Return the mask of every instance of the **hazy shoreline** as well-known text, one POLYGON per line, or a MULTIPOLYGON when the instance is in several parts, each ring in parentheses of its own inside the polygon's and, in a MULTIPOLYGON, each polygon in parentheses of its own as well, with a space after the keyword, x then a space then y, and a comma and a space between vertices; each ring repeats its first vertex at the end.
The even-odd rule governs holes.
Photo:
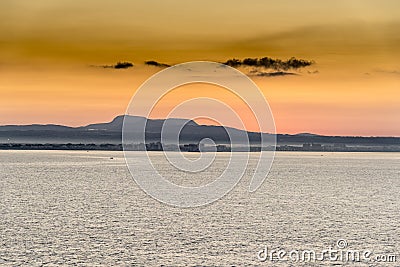
MULTIPOLYGON (((41 150, 46 151, 50 150, 69 151, 123 151, 123 147, 122 144, 86 144, 78 143, 56 144, 38 144, 18 143, 0 144, 0 150, 41 150)), ((282 151, 315 152, 400 152, 400 146, 347 146, 343 147, 327 146, 322 145, 314 147, 309 147, 290 145, 277 145, 275 151, 282 151)), ((251 152, 268 151, 273 150, 273 147, 265 147, 261 149, 260 147, 253 147, 251 152)), ((231 152, 244 152, 246 151, 245 147, 233 148, 231 152)), ((132 149, 129 151, 147 151, 144 149, 132 149)), ((217 151, 218 152, 230 152, 230 148, 228 147, 229 150, 217 151)), ((153 151, 164 151, 161 149, 157 150, 150 150, 153 151)), ((171 150, 165 149, 168 151, 180 151, 178 150, 171 150)), ((186 152, 199 152, 197 151, 183 151, 186 152)))

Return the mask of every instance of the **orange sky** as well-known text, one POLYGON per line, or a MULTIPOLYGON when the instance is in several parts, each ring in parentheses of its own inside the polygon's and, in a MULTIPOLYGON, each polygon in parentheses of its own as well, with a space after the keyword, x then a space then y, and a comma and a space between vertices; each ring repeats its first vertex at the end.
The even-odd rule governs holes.
MULTIPOLYGON (((196 1, 185 2, 176 0, 154 1, 63 1, 40 0, 36 1, 7 0, 0 2, 0 124, 56 123, 75 126, 111 120, 115 116, 124 113, 131 97, 140 84, 161 68, 144 66, 144 60, 154 60, 171 64, 195 60, 225 61, 230 58, 260 57, 267 56, 284 59, 295 57, 313 60, 317 63, 294 76, 270 77, 251 77, 261 89, 272 108, 278 132, 283 133, 308 132, 331 135, 366 135, 400 136, 400 95, 399 91, 400 71, 400 3, 396 1, 295 1, 202 1, 200 6, 196 1), (129 61, 135 64, 133 68, 121 70, 98 67, 114 64, 118 61, 129 61)), ((226 94, 192 84, 178 94, 181 99, 213 93, 244 113, 239 103, 226 94)), ((162 104, 158 116, 162 116, 177 100, 172 94, 162 104)), ((250 119, 246 124, 249 130, 256 130, 250 119)))

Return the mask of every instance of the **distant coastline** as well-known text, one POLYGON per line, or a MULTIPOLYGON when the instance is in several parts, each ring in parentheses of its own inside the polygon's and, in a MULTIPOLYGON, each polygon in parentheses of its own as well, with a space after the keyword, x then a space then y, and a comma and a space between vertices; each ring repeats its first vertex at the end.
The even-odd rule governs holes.
MULTIPOLYGON (((92 151, 123 151, 123 147, 122 144, 87 144, 77 143, 55 144, 44 144, 36 143, 38 144, 26 143, 4 143, 0 145, 0 150, 59 150, 92 151)), ((315 152, 400 152, 400 146, 338 146, 315 144, 304 144, 303 146, 287 145, 279 145, 275 147, 275 151, 292 151, 315 152)), ((140 143, 136 147, 128 148, 126 149, 130 151, 171 151, 194 152, 199 152, 198 147, 194 144, 189 144, 190 148, 172 148, 167 145, 166 148, 140 148, 140 143)), ((215 150, 217 152, 242 152, 247 151, 246 147, 237 147, 232 149, 230 146, 224 145, 218 145, 215 150)), ((250 146, 250 152, 269 151, 274 150, 274 147, 269 146, 267 147, 250 146)), ((215 151, 210 147, 203 150, 206 152, 209 151, 215 151)), ((154 144, 152 143, 148 144, 148 146, 154 144)))
MULTIPOLYGON (((183 121, 185 126, 178 131, 180 134, 179 138, 180 148, 169 144, 172 140, 162 140, 166 144, 161 144, 161 133, 166 119, 149 119, 144 117, 125 115, 115 117, 111 122, 92 124, 80 127, 72 127, 60 125, 10 125, 0 126, 0 150, 99 150, 122 151, 122 130, 124 122, 128 121, 130 125, 140 125, 146 122, 145 139, 146 144, 140 144, 139 140, 131 148, 124 146, 130 150, 142 151, 146 150, 155 151, 167 150, 172 151, 186 151, 197 152, 200 141, 206 138, 212 139, 216 145, 215 150, 219 152, 236 151, 247 151, 244 144, 230 144, 231 139, 226 129, 232 134, 239 136, 247 135, 251 151, 271 150, 284 151, 370 152, 400 152, 400 137, 329 136, 325 136, 311 133, 289 134, 279 134, 251 132, 223 126, 199 125, 194 121, 176 118, 168 119, 171 124, 179 126, 183 121), (267 145, 265 141, 261 148, 262 140, 268 140, 267 145)), ((135 129, 131 129, 134 134, 135 129)))

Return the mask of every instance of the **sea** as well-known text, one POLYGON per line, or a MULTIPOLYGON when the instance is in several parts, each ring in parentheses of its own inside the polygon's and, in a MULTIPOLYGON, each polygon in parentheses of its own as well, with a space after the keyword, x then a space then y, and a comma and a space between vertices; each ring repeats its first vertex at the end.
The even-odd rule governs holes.
MULTIPOLYGON (((234 189, 216 202, 196 208, 179 208, 162 203, 148 195, 137 185, 128 169, 122 152, 98 151, 0 151, 0 266, 394 266, 400 266, 400 153, 277 152, 270 173, 260 188, 253 193, 248 190, 252 172, 257 165, 258 152, 251 153, 250 160, 245 174, 234 189)), ((212 181, 226 166, 231 153, 218 153, 213 164, 207 172, 200 175, 184 174, 176 168, 170 168, 162 152, 150 152, 152 162, 174 183, 189 186, 197 186, 212 181)), ((137 152, 138 165, 147 155, 143 152, 137 152)), ((197 158, 196 153, 186 153, 188 158, 197 158)))

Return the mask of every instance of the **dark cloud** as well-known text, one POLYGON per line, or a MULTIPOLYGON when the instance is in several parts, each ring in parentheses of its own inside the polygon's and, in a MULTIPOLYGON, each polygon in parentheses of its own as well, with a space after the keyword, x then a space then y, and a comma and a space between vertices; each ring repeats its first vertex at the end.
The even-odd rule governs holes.
POLYGON ((250 66, 251 67, 258 67, 267 69, 271 69, 279 72, 283 71, 292 70, 297 70, 301 68, 308 67, 316 62, 302 59, 298 59, 294 57, 287 60, 275 59, 267 57, 262 58, 246 58, 242 60, 236 59, 235 58, 227 60, 226 62, 223 62, 223 64, 233 67, 238 67, 242 66, 246 67, 250 66))
MULTIPOLYGON (((221 66, 230 66, 236 68, 243 67, 248 74, 252 76, 267 77, 285 76, 294 75, 299 75, 292 71, 298 71, 299 69, 307 67, 315 63, 313 61, 298 59, 293 57, 287 60, 275 59, 267 57, 262 58, 246 58, 242 60, 233 58, 223 62, 221 66)), ((118 69, 125 69, 130 68, 134 66, 132 62, 118 62, 114 65, 108 65, 96 66, 98 67, 118 69)), ((170 67, 171 65, 164 63, 159 62, 152 60, 150 60, 143 63, 148 66, 153 66, 157 67, 162 68, 170 67)), ((318 69, 313 71, 308 71, 309 74, 313 74, 318 73, 318 69)))
POLYGON ((144 62, 146 65, 160 67, 170 67, 171 65, 163 63, 157 62, 158 61, 149 60, 151 61, 146 61, 144 62))
POLYGON ((97 67, 107 68, 120 69, 125 69, 130 68, 134 66, 134 64, 130 62, 118 62, 114 65, 108 65, 94 66, 97 67))
POLYGON ((257 70, 253 70, 249 72, 250 77, 251 76, 266 77, 289 76, 296 75, 299 75, 296 73, 290 72, 278 71, 270 72, 266 72, 257 70))
POLYGON ((116 69, 124 69, 128 68, 133 67, 133 63, 127 62, 117 62, 117 64, 113 66, 116 69))

